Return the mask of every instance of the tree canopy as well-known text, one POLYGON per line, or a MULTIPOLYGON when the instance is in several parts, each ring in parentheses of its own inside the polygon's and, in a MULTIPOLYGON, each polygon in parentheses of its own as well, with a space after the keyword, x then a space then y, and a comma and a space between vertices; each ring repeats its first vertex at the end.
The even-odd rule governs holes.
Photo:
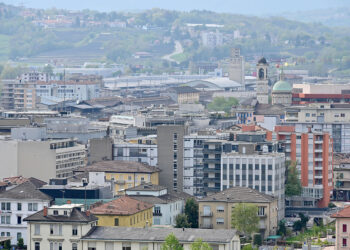
POLYGON ((288 196, 301 195, 302 189, 299 177, 296 166, 298 164, 295 162, 290 162, 290 161, 286 163, 288 171, 287 174, 287 181, 285 187, 285 192, 286 196, 288 196))
POLYGON ((171 233, 165 238, 165 242, 162 244, 161 249, 162 250, 183 250, 183 249, 182 245, 181 245, 176 237, 173 233, 171 233))
POLYGON ((191 198, 186 200, 185 209, 185 215, 187 216, 188 222, 189 223, 191 228, 198 228, 198 204, 195 200, 194 198, 191 198))
POLYGON ((212 250, 212 247, 207 243, 202 241, 202 239, 198 239, 192 243, 191 246, 191 250, 212 250))
POLYGON ((260 221, 258 214, 258 208, 256 205, 244 203, 240 203, 236 205, 232 211, 231 221, 232 227, 236 229, 247 236, 251 236, 252 234, 253 233, 258 231, 259 219, 260 221))
POLYGON ((221 97, 215 97, 212 102, 208 104, 208 110, 213 111, 223 111, 227 113, 230 113, 232 106, 234 106, 238 104, 238 100, 236 98, 232 97, 227 98, 221 97))
POLYGON ((192 225, 188 222, 188 218, 186 214, 180 214, 176 216, 175 221, 176 225, 174 226, 177 228, 190 228, 191 226, 192 225))

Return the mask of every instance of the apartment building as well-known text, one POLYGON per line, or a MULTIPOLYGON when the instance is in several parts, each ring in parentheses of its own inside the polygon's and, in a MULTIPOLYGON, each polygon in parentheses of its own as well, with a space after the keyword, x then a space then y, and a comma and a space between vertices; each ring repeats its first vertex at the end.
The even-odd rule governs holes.
POLYGON ((184 193, 176 192, 168 192, 167 188, 162 186, 149 184, 142 184, 140 185, 126 190, 126 195, 134 199, 154 205, 153 206, 153 225, 161 225, 176 226, 176 216, 183 213, 185 205, 186 199, 191 196, 184 193))
POLYGON ((303 189, 303 196, 307 197, 311 197, 315 200, 311 203, 306 205, 310 206, 327 207, 330 201, 330 197, 333 189, 333 140, 328 132, 319 132, 315 130, 313 132, 311 127, 306 132, 296 132, 297 126, 276 126, 272 138, 283 142, 286 159, 287 161, 297 161, 297 168, 300 175, 301 182, 303 189))
POLYGON ((231 219, 232 212, 236 204, 242 203, 255 204, 258 208, 258 215, 260 219, 259 224, 259 233, 265 238, 270 235, 275 235, 277 230, 278 220, 278 201, 275 197, 261 193, 256 190, 245 187, 234 187, 222 191, 199 200, 199 228, 220 229, 228 229, 232 228, 231 219))
POLYGON ((142 163, 138 162, 118 161, 104 161, 100 162, 97 162, 89 166, 79 169, 74 172, 79 173, 89 172, 91 176, 95 175, 99 183, 104 182, 110 182, 113 187, 113 190, 115 190, 116 194, 124 194, 126 189, 134 187, 144 183, 151 183, 155 185, 159 185, 159 174, 160 170, 158 168, 142 163))
POLYGON ((148 203, 137 200, 128 196, 124 196, 117 199, 104 204, 93 206, 91 209, 91 213, 95 215, 98 219, 98 226, 107 226, 114 227, 112 226, 131 227, 141 227, 152 226, 153 216, 153 205, 148 203))
POLYGON ((169 191, 183 191, 183 155, 184 151, 183 144, 183 138, 186 133, 186 128, 182 125, 162 125, 157 127, 158 158, 158 166, 161 171, 159 177, 160 182, 159 184, 167 187, 169 191))
POLYGON ((23 219, 31 215, 36 213, 41 210, 45 207, 49 206, 52 198, 37 189, 46 183, 33 178, 29 178, 28 180, 21 184, 20 184, 13 188, 6 191, 0 193, 1 214, 0 233, 1 237, 11 237, 11 244, 16 246, 18 239, 22 238, 24 242, 24 245, 27 245, 27 222, 23 221, 23 219))
POLYGON ((305 106, 294 106, 286 109, 286 113, 285 122, 295 126, 295 132, 307 133, 310 127, 312 131, 327 132, 333 139, 333 151, 339 153, 350 153, 350 144, 349 140, 350 136, 350 104, 330 103, 315 103, 305 106))
POLYGON ((349 249, 350 245, 350 207, 348 206, 343 209, 332 215, 331 214, 331 218, 334 218, 336 222, 335 226, 336 232, 336 236, 335 249, 339 250, 344 249, 349 249))
POLYGON ((333 199, 339 201, 349 201, 350 199, 350 155, 348 154, 344 154, 338 153, 333 155, 333 160, 334 168, 333 170, 334 182, 333 199))
POLYGON ((93 226, 96 226, 97 222, 97 218, 88 211, 85 211, 83 204, 66 204, 61 206, 56 205, 49 207, 44 207, 44 209, 24 219, 27 223, 28 227, 27 231, 28 235, 27 248, 30 250, 48 250, 46 249, 59 250, 67 249, 78 250, 83 249, 82 246, 81 237, 87 234, 93 226))
POLYGON ((223 191, 231 187, 248 187, 269 195, 276 197, 278 200, 278 219, 280 220, 284 218, 285 208, 285 157, 283 153, 269 153, 267 147, 261 152, 256 152, 252 144, 242 145, 242 151, 222 154, 221 159, 221 175, 220 179, 221 185, 220 190, 223 191))
POLYGON ((150 135, 150 136, 138 138, 128 139, 124 141, 116 141, 113 145, 113 160, 131 161, 136 162, 140 162, 145 163, 151 166, 157 166, 158 161, 158 157, 157 138, 155 135, 150 135))
POLYGON ((216 32, 209 31, 211 32, 206 31, 201 33, 202 39, 202 43, 204 47, 207 47, 214 48, 218 46, 222 46, 223 44, 223 34, 217 30, 216 29, 216 32))
POLYGON ((90 232, 90 233, 81 238, 82 244, 82 250, 91 250, 104 249, 108 250, 117 249, 131 250, 146 249, 161 249, 165 240, 168 235, 173 234, 177 238, 179 242, 186 250, 191 248, 191 244, 200 238, 204 242, 208 243, 211 248, 215 250, 223 249, 228 250, 240 250, 240 240, 237 231, 233 229, 227 230, 222 229, 218 230, 212 230, 188 228, 148 228, 102 227, 94 227, 90 232))
POLYGON ((168 94, 173 100, 179 104, 183 104, 198 103, 199 101, 199 97, 200 95, 198 90, 194 88, 187 86, 181 86, 179 87, 175 87, 171 88, 168 90, 168 94))
POLYGON ((86 152, 85 145, 78 144, 75 139, 49 140, 22 140, 18 139, 16 140, 5 138, 0 141, 0 157, 4 163, 0 165, 0 178, 13 177, 13 176, 34 177, 48 182, 52 178, 58 178, 69 177, 73 175, 73 170, 86 166, 86 152))

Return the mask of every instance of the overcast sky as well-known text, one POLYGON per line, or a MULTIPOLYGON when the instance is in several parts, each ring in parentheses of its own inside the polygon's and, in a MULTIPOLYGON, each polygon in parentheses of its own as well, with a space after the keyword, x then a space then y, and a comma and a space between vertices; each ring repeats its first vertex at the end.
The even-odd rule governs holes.
POLYGON ((148 9, 156 7, 168 9, 181 10, 190 10, 197 9, 201 10, 205 9, 220 12, 225 12, 256 15, 267 14, 278 14, 282 12, 298 11, 318 9, 336 8, 345 6, 350 8, 350 0, 264 0, 266 1, 258 0, 3 0, 1 1, 10 4, 17 5, 22 4, 27 7, 42 8, 52 8, 50 7, 62 8, 74 10, 87 9, 91 9, 105 11, 139 10, 148 9))

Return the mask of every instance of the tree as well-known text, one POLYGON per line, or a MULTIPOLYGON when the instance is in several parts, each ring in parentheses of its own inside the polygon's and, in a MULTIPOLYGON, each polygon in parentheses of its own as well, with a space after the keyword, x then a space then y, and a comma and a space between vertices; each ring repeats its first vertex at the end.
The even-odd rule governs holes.
POLYGON ((17 243, 17 247, 20 249, 23 249, 24 247, 24 243, 23 238, 19 238, 17 243))
POLYGON ((258 208, 256 205, 244 203, 238 203, 234 208, 232 212, 231 223, 233 227, 234 228, 235 228, 239 231, 247 236, 251 236, 252 234, 253 233, 258 231, 259 218, 258 213, 258 208))
POLYGON ((50 64, 46 64, 43 69, 43 73, 48 74, 46 75, 50 77, 52 74, 53 76, 53 68, 50 64))
POLYGON ((277 234, 281 236, 286 236, 287 233, 287 229, 285 225, 285 221, 284 220, 280 220, 282 221, 279 221, 278 227, 277 234))
POLYGON ((187 199, 185 207, 185 213, 186 215, 191 228, 198 228, 198 203, 196 202, 194 198, 189 198, 191 199, 187 199))
POLYGON ((171 233, 165 238, 165 242, 162 244, 161 249, 162 250, 183 250, 183 249, 182 245, 181 245, 176 237, 173 233, 171 233))
POLYGON ((290 161, 286 163, 288 171, 287 174, 287 180, 285 188, 285 192, 286 196, 288 196, 301 195, 302 189, 296 166, 298 164, 294 161, 290 161))
POLYGON ((5 249, 10 249, 11 247, 11 242, 12 241, 9 240, 5 241, 4 246, 5 249))
POLYGON ((214 111, 223 111, 227 113, 230 113, 232 106, 236 106, 238 104, 238 100, 235 98, 231 97, 227 98, 221 97, 215 97, 211 103, 209 104, 208 105, 208 109, 214 111))
POLYGON ((296 231, 301 231, 307 228, 307 223, 309 219, 309 217, 304 215, 305 214, 299 213, 300 220, 296 221, 293 225, 293 230, 296 231))
POLYGON ((262 244, 262 238, 261 234, 255 234, 253 238, 253 244, 256 246, 261 246, 262 244))
POLYGON ((197 239, 196 241, 191 244, 191 250, 212 250, 212 246, 211 248, 208 243, 202 241, 202 239, 197 239))
POLYGON ((175 227, 178 228, 190 228, 191 226, 192 225, 188 222, 188 218, 186 214, 180 214, 176 216, 175 220, 176 224, 175 227))

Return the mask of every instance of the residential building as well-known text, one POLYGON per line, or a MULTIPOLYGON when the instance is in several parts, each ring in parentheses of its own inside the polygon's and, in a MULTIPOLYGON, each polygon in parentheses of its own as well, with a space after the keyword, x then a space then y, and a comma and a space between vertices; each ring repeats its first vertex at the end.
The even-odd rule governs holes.
POLYGON ((18 140, 11 140, 6 138, 1 140, 0 141, 0 157, 4 163, 0 165, 0 178, 10 177, 15 176, 34 177, 48 182, 50 178, 59 178, 72 176, 75 169, 86 166, 86 151, 85 146, 77 143, 75 139, 47 140, 40 139, 35 141, 16 139, 18 140))
POLYGON ((98 205, 95 207, 91 208, 91 213, 95 215, 98 219, 98 226, 107 226, 114 227, 112 226, 131 227, 144 227, 152 225, 153 217, 153 205, 148 203, 137 200, 128 196, 124 196, 117 199, 104 204, 98 205))
POLYGON ((277 230, 278 220, 278 205, 277 198, 266 194, 261 193, 256 190, 245 187, 234 187, 222 191, 199 200, 199 228, 228 229, 232 228, 231 219, 232 212, 236 204, 243 203, 252 204, 258 206, 258 215, 260 219, 259 224, 259 233, 265 238, 270 235, 275 235, 277 230))
POLYGON ((138 162, 118 161, 101 161, 75 171, 76 173, 83 172, 90 172, 90 177, 94 175, 101 180, 99 182, 110 182, 114 189, 116 194, 123 194, 126 189, 134 187, 139 185, 143 183, 151 183, 157 185, 159 184, 159 169, 155 167, 142 163, 138 162))
POLYGON ((6 110, 10 110, 14 109, 14 86, 16 85, 17 81, 18 80, 6 79, 2 79, 1 82, 2 86, 1 95, 1 107, 5 109, 6 110))
POLYGON ((0 231, 1 237, 11 237, 11 244, 16 245, 18 241, 21 237, 24 241, 24 245, 27 245, 27 222, 23 221, 23 219, 31 215, 36 213, 41 210, 45 207, 49 206, 52 198, 37 189, 46 183, 30 177, 27 181, 12 188, 0 193, 1 214, 1 218, 0 231))
POLYGON ((256 85, 257 101, 261 104, 267 104, 269 103, 268 100, 269 91, 267 70, 268 68, 268 64, 265 58, 263 57, 258 61, 257 68, 257 78, 256 85))
POLYGON ((59 206, 57 205, 49 207, 44 207, 44 209, 24 219, 27 223, 28 227, 27 229, 28 237, 27 246, 28 250, 38 250, 45 249, 60 250, 67 249, 78 250, 83 249, 82 246, 81 237, 87 234, 93 226, 96 226, 97 222, 97 218, 88 211, 85 211, 83 204, 66 204, 59 206))
POLYGON ((26 110, 35 109, 37 100, 36 99, 36 92, 34 83, 22 80, 23 79, 17 79, 15 80, 2 80, 3 88, 1 94, 1 103, 3 108, 11 110, 11 109, 20 110, 26 110))
POLYGON ((157 166, 158 161, 158 157, 157 139, 156 135, 152 135, 145 137, 141 137, 129 139, 120 142, 116 141, 113 145, 113 160, 120 160, 127 161, 140 162, 145 163, 151 166, 157 166))
POLYGON ((217 30, 216 31, 216 32, 209 31, 202 32, 201 37, 202 35, 202 43, 204 47, 208 47, 213 48, 224 45, 223 44, 223 34, 217 30))
POLYGON ((240 83, 242 86, 244 90, 245 88, 245 62, 244 57, 240 55, 240 49, 238 48, 234 48, 232 49, 231 50, 231 56, 230 60, 228 73, 229 75, 229 79, 236 82, 240 83))
POLYGON ((295 125, 296 132, 306 132, 311 127, 312 131, 321 131, 328 132, 333 139, 333 148, 334 152, 341 153, 350 153, 350 144, 347 139, 350 137, 350 104, 324 103, 315 103, 304 106, 294 106, 286 109, 286 122, 295 125))
POLYGON ((187 86, 181 86, 179 87, 173 87, 169 89, 167 94, 176 102, 179 104, 198 103, 200 95, 198 90, 194 88, 187 86))
POLYGON ((163 125, 157 127, 158 158, 158 166, 161 171, 159 177, 160 182, 159 184, 167 187, 169 191, 183 191, 183 155, 184 151, 183 144, 183 138, 186 133, 186 129, 185 126, 179 125, 163 125))
POLYGON ((176 192, 168 192, 167 188, 162 186, 149 184, 142 184, 140 185, 126 190, 125 194, 134 199, 148 203, 153 205, 153 225, 161 225, 176 226, 176 216, 180 214, 184 213, 186 199, 191 196, 184 193, 176 192))
POLYGON ((333 155, 333 165, 334 163, 333 174, 334 182, 333 199, 337 201, 349 201, 350 199, 350 154, 344 154, 338 153, 333 155))
POLYGON ((192 244, 195 240, 200 239, 209 244, 215 250, 223 249, 230 250, 240 250, 240 240, 237 231, 233 229, 227 230, 223 229, 213 230, 186 228, 138 228, 112 227, 114 228, 106 227, 94 227, 90 232, 90 233, 82 237, 83 246, 82 250, 113 249, 120 249, 124 248, 125 250, 148 249, 160 249, 167 236, 173 233, 181 245, 183 245, 184 249, 190 249, 192 244))
POLYGON ((286 170, 285 165, 285 155, 282 153, 269 153, 266 145, 262 152, 256 152, 254 148, 254 144, 248 144, 246 145, 240 145, 240 152, 223 153, 221 156, 221 175, 220 179, 221 185, 220 190, 223 191, 231 187, 248 187, 269 195, 276 197, 278 200, 278 219, 280 220, 284 218, 285 208, 285 174, 286 170))
POLYGON ((306 132, 297 132, 295 126, 276 126, 272 138, 281 141, 285 152, 286 160, 297 162, 297 168, 303 189, 303 196, 313 198, 314 200, 309 206, 327 207, 330 201, 330 197, 333 189, 333 140, 328 132, 312 130, 311 126, 306 132))
POLYGON ((113 139, 107 136, 103 138, 95 138, 89 139, 88 144, 89 145, 88 152, 88 164, 92 164, 100 161, 113 160, 113 139))
POLYGON ((335 249, 339 250, 344 249, 349 249, 350 245, 350 206, 348 206, 330 216, 335 219, 336 223, 335 222, 336 236, 335 249))

